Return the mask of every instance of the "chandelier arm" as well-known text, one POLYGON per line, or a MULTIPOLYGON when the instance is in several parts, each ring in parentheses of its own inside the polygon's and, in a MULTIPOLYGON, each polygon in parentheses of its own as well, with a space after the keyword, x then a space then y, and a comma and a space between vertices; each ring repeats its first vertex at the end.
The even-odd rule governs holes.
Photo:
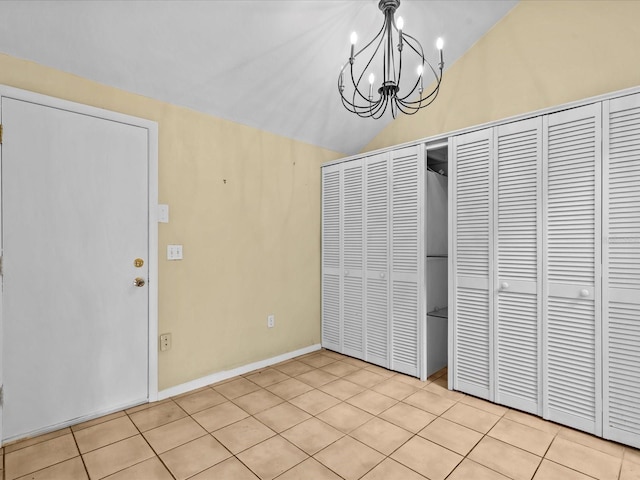
MULTIPOLYGON (((379 50, 381 45, 384 38, 382 35, 371 57, 365 66, 362 70, 357 82, 355 80, 353 73, 353 64, 351 64, 351 75, 352 83, 354 86, 354 103, 355 101, 355 90, 359 95, 365 102, 370 103, 369 99, 363 95, 359 89, 360 82, 361 82, 363 77, 379 50)), ((374 42, 372 41, 364 48, 357 53, 359 53, 369 46, 374 42)))
POLYGON ((417 110, 428 106, 435 100, 438 95, 442 78, 442 74, 438 77, 436 76, 437 83, 432 91, 426 96, 421 96, 419 100, 411 101, 405 99, 407 98, 399 99, 400 103, 405 107, 417 110), (428 100, 425 104, 424 102, 428 100))
POLYGON ((346 98, 342 97, 341 99, 344 107, 350 112, 353 113, 357 113, 357 111, 354 105, 349 102, 346 98))
POLYGON ((401 97, 397 97, 398 100, 404 102, 415 93, 420 83, 420 77, 418 77, 412 89, 405 96, 401 97))
MULTIPOLYGON (((403 104, 408 105, 422 104, 429 99, 429 103, 424 104, 424 106, 428 106, 435 98, 439 92, 439 83, 434 88, 429 94, 425 96, 421 96, 420 100, 415 100, 411 101, 411 100, 402 99, 403 104)), ((422 108, 421 106, 417 108, 422 108)))
POLYGON ((362 118, 366 118, 371 117, 373 113, 377 112, 381 103, 383 99, 379 98, 376 102, 372 102, 368 105, 362 105, 352 104, 347 100, 343 98, 343 104, 348 111, 354 113, 362 118))
POLYGON ((354 59, 368 48, 375 42, 378 37, 384 38, 384 37, 383 33, 385 29, 385 25, 384 22, 382 27, 369 43, 366 45, 356 53, 354 55, 354 59))
POLYGON ((363 118, 368 118, 372 117, 375 118, 380 118, 376 116, 380 110, 384 108, 386 103, 387 99, 381 96, 376 102, 372 102, 369 106, 360 106, 357 115, 363 118))
MULTIPOLYGON (((429 94, 425 96, 421 96, 421 100, 412 101, 408 101, 405 96, 402 100, 403 100, 405 104, 413 104, 420 103, 425 100, 426 100, 435 95, 437 96, 437 93, 439 90, 442 79, 442 70, 439 76, 432 65, 427 61, 425 62, 430 68, 432 72, 437 83, 436 84, 433 89, 429 94)), ((429 104, 423 105, 428 106, 429 104)))
POLYGON ((422 46, 419 41, 409 34, 403 33, 403 37, 407 39, 405 43, 409 45, 412 50, 424 60, 424 52, 422 46), (414 41, 420 48, 419 52, 413 44, 414 41))
POLYGON ((427 97, 423 97, 420 101, 407 102, 403 102, 405 107, 417 110, 429 106, 437 98, 439 91, 439 87, 436 87, 427 97), (413 105, 415 104, 420 104, 417 106, 413 105))
POLYGON ((434 91, 439 89, 442 77, 442 71, 439 76, 429 61, 423 61, 428 65, 432 72, 437 83, 433 90, 429 95, 425 96, 421 96, 420 100, 411 101, 407 100, 412 94, 416 89, 420 81, 420 77, 419 76, 412 90, 408 94, 403 97, 399 97, 399 100, 401 100, 405 103, 421 103, 423 99, 427 99, 433 95, 434 91))
POLYGON ((388 99, 389 98, 385 97, 383 102, 382 102, 378 105, 376 110, 370 116, 375 119, 378 119, 382 117, 386 111, 388 104, 388 99))

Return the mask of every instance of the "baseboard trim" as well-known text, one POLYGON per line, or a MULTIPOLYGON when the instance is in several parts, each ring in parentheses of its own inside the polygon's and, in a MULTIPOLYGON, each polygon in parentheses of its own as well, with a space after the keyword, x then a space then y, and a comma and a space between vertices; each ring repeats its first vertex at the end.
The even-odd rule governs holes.
POLYGON ((263 368, 309 353, 322 349, 320 344, 316 344, 270 358, 225 371, 219 372, 187 382, 158 392, 158 400, 163 400, 170 397, 178 395, 215 383, 256 370, 263 368))

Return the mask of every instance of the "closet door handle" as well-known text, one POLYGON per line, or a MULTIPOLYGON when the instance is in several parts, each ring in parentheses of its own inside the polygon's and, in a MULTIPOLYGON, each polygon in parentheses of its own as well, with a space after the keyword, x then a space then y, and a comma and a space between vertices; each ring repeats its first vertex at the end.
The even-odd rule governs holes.
POLYGON ((506 282, 502 282, 500 286, 501 290, 507 290, 509 288, 509 284, 506 282))
POLYGON ((350 271, 349 273, 349 270, 345 270, 345 275, 349 275, 350 271))
POLYGON ((386 274, 383 272, 380 273, 380 278, 383 279, 386 277, 386 274))
POLYGON ((583 297, 588 297, 590 293, 589 290, 585 289, 581 289, 583 290, 580 290, 580 296, 583 297))

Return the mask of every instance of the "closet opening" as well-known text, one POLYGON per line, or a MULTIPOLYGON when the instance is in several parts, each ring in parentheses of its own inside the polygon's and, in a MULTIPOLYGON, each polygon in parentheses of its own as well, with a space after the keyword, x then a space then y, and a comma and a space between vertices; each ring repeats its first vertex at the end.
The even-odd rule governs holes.
POLYGON ((437 144, 426 145, 426 208, 425 231, 426 247, 426 307, 427 377, 447 366, 448 356, 448 201, 448 143, 444 141, 437 144))

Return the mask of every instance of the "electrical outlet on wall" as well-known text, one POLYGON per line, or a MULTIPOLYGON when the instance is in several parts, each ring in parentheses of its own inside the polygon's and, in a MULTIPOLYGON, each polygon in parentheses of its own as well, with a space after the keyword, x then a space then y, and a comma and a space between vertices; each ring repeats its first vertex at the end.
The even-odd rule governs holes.
POLYGON ((267 324, 268 328, 273 328, 275 325, 275 315, 271 314, 272 315, 268 315, 267 320, 267 324))
POLYGON ((160 351, 166 351, 170 349, 171 347, 171 335, 170 333, 160 334, 160 351))

